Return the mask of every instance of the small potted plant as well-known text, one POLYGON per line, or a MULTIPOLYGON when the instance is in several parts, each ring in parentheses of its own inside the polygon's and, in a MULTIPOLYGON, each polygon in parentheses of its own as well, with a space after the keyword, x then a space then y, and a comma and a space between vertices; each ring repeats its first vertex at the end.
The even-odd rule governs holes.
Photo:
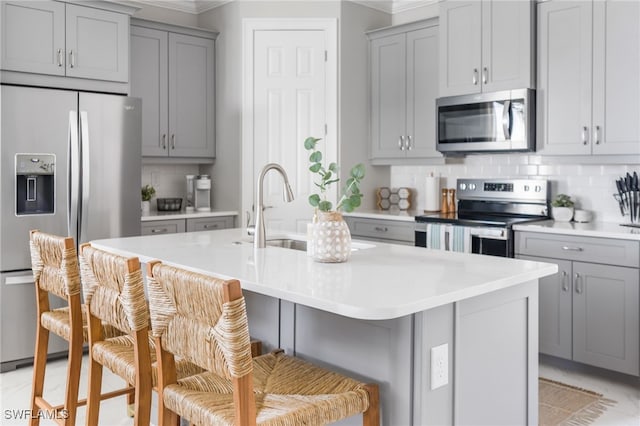
POLYGON ((147 184, 141 188, 141 200, 142 198, 141 206, 143 214, 149 213, 150 209, 150 202, 151 198, 155 195, 155 188, 152 186, 147 184))
POLYGON ((307 137, 304 142, 305 149, 311 152, 309 159, 310 164, 309 171, 318 177, 314 182, 320 193, 311 194, 308 199, 311 206, 315 208, 313 222, 309 228, 308 251, 315 260, 321 262, 345 262, 351 254, 351 236, 347 225, 342 216, 342 211, 349 212, 360 206, 362 197, 359 186, 365 175, 365 169, 363 164, 359 163, 352 168, 343 188, 342 193, 334 209, 333 203, 327 199, 327 191, 332 184, 339 182, 338 171, 338 165, 334 162, 325 167, 322 162, 323 158, 322 153, 315 147, 320 139, 312 137, 307 137))
POLYGON ((551 209, 552 216, 554 220, 564 222, 568 222, 572 220, 574 212, 574 203, 568 195, 564 194, 558 194, 551 204, 552 208, 551 209))

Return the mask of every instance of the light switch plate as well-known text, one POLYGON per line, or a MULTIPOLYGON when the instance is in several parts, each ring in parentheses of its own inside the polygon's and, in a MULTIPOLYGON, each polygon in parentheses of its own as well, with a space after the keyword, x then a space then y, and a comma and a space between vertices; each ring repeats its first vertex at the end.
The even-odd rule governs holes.
POLYGON ((443 344, 439 346, 431 348, 431 391, 448 384, 448 344, 443 344))

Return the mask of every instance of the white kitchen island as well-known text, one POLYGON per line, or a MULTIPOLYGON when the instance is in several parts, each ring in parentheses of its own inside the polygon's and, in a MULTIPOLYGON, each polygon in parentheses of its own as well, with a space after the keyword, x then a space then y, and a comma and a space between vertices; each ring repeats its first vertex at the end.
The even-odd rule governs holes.
MULTIPOLYGON (((348 262, 340 264, 315 263, 304 251, 270 246, 255 250, 242 229, 99 240, 91 243, 96 247, 130 256, 138 256, 143 263, 153 259, 213 276, 239 279, 245 292, 251 336, 262 340, 267 349, 281 347, 287 352, 380 385, 383 425, 499 424, 520 425, 537 424, 538 322, 538 279, 557 272, 557 265, 528 261, 430 250, 423 248, 377 243, 354 243, 355 250, 348 262), (432 390, 431 348, 446 344, 448 351, 445 366, 448 384, 432 390)), ((266 232, 268 239, 279 237, 266 232)))

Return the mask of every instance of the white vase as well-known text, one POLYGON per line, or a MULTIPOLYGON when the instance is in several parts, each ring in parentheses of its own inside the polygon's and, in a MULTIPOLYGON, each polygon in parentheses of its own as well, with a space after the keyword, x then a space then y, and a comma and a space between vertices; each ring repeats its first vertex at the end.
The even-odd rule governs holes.
POLYGON ((551 213, 552 217, 555 221, 564 222, 568 222, 572 220, 574 212, 574 207, 556 207, 552 206, 551 213))
POLYGON ((348 227, 340 212, 324 212, 320 211, 318 214, 318 221, 309 226, 308 231, 308 252, 314 261, 326 263, 337 263, 347 261, 351 253, 351 236, 348 227))
POLYGON ((145 215, 149 214, 150 210, 150 201, 141 201, 141 210, 143 215, 145 215))

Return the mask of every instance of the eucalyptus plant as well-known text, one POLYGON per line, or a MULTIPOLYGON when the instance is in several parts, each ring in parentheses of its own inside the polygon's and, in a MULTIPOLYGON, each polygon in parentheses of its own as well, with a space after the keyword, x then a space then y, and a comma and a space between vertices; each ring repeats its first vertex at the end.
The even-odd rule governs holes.
POLYGON ((574 207, 574 203, 568 195, 564 194, 558 194, 551 204, 554 207, 570 207, 568 208, 574 207))
MULTIPOLYGON (((335 162, 331 162, 326 168, 322 162, 323 158, 322 154, 316 147, 317 143, 322 139, 311 137, 307 137, 304 142, 304 146, 306 150, 311 151, 309 158, 310 165, 309 171, 317 175, 319 179, 313 182, 319 189, 319 194, 315 193, 309 196, 308 200, 311 206, 325 212, 333 210, 333 203, 326 199, 326 191, 330 185, 339 182, 338 171, 338 166, 335 162)), ((337 204, 335 210, 349 212, 360 206, 363 194, 360 191, 359 185, 365 176, 365 168, 363 164, 359 163, 350 170, 350 174, 342 190, 342 195, 337 204)))

